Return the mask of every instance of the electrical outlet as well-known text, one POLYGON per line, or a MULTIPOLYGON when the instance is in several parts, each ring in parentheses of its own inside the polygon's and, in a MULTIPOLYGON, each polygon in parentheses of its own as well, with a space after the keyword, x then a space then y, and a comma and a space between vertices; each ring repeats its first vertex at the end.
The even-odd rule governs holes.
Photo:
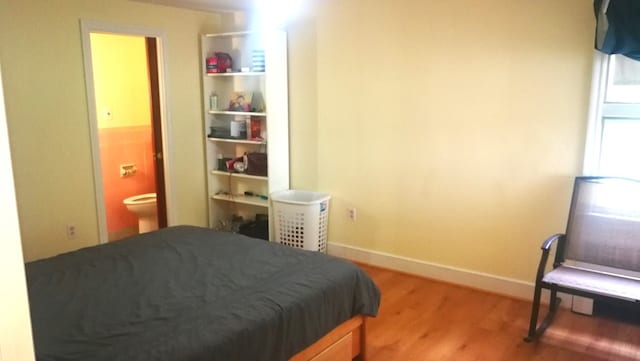
POLYGON ((71 240, 75 238, 76 236, 76 226, 73 224, 68 224, 66 228, 67 234, 67 239, 71 240))
POLYGON ((348 218, 353 222, 355 222, 357 217, 357 213, 355 208, 349 208, 347 209, 348 213, 348 218))

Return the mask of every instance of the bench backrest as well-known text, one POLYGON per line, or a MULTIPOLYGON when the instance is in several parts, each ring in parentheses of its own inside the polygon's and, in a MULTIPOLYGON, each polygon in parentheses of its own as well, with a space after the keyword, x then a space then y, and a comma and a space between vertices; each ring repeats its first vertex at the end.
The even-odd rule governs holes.
POLYGON ((605 177, 576 177, 566 233, 566 242, 564 246, 564 258, 581 262, 640 272, 640 181, 619 178, 605 177))

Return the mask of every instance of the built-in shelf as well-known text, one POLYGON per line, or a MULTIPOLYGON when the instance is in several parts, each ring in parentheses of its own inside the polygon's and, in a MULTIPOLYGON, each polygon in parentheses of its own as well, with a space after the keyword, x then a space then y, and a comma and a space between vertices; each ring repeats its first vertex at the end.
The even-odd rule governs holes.
POLYGON ((281 30, 267 30, 258 32, 233 32, 217 34, 202 34, 201 39, 201 62, 202 97, 200 102, 203 121, 203 134, 200 138, 205 147, 206 196, 209 214, 209 226, 216 228, 223 224, 230 224, 236 215, 251 220, 258 214, 267 214, 270 220, 268 232, 263 238, 275 239, 274 225, 277 217, 272 211, 270 201, 257 196, 246 196, 245 191, 249 194, 268 195, 277 190, 289 189, 289 139, 287 45, 287 33, 281 30), (219 167, 220 159, 234 159, 253 152, 266 154, 268 176, 255 176, 242 173, 229 173, 224 166, 219 167), (232 71, 221 73, 207 73, 207 59, 217 52, 233 55, 232 71), (230 102, 240 94, 246 94, 245 100, 252 100, 250 108, 236 108, 230 102), (263 69, 262 53, 269 66, 263 69), (243 124, 231 122, 244 122, 244 130, 236 129, 243 124))
POLYGON ((211 114, 235 115, 244 116, 267 117, 267 112, 242 112, 238 111, 218 110, 209 110, 208 113, 211 114))
POLYGON ((235 72, 215 73, 206 73, 206 76, 211 77, 226 77, 247 76, 261 76, 265 75, 265 72, 259 72, 252 71, 248 72, 235 72))
POLYGON ((234 173, 216 170, 211 170, 211 174, 215 175, 226 176, 230 176, 233 178, 253 179, 256 180, 268 180, 268 177, 263 176, 259 176, 249 175, 242 173, 234 173))
POLYGON ((250 205, 268 208, 269 204, 269 201, 256 196, 252 196, 236 195, 232 196, 223 194, 219 194, 214 196, 213 194, 212 199, 230 202, 250 205))
POLYGON ((224 142, 240 144, 251 144, 262 145, 266 144, 266 141, 257 141, 242 139, 223 138, 219 138, 209 137, 207 138, 209 141, 216 142, 224 142))

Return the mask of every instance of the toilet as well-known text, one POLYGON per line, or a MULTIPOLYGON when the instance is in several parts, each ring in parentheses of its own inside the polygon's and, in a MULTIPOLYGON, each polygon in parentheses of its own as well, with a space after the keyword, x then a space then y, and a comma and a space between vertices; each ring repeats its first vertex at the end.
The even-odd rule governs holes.
POLYGON ((126 198, 123 202, 129 211, 135 214, 138 218, 139 233, 143 233, 159 229, 158 228, 156 193, 147 193, 145 194, 137 195, 126 198))

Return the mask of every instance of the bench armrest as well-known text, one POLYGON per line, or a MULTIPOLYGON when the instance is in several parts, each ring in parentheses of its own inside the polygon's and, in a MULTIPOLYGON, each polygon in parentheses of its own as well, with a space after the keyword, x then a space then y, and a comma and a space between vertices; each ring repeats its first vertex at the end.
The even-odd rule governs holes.
POLYGON ((553 243, 557 241, 559 239, 565 236, 564 234, 554 234, 554 235, 550 237, 544 241, 541 247, 541 250, 544 252, 548 252, 553 243))
POLYGON ((542 253, 537 272, 536 277, 536 284, 539 284, 542 280, 546 266, 551 246, 557 241, 564 238, 566 234, 554 234, 543 242, 541 246, 542 253))

